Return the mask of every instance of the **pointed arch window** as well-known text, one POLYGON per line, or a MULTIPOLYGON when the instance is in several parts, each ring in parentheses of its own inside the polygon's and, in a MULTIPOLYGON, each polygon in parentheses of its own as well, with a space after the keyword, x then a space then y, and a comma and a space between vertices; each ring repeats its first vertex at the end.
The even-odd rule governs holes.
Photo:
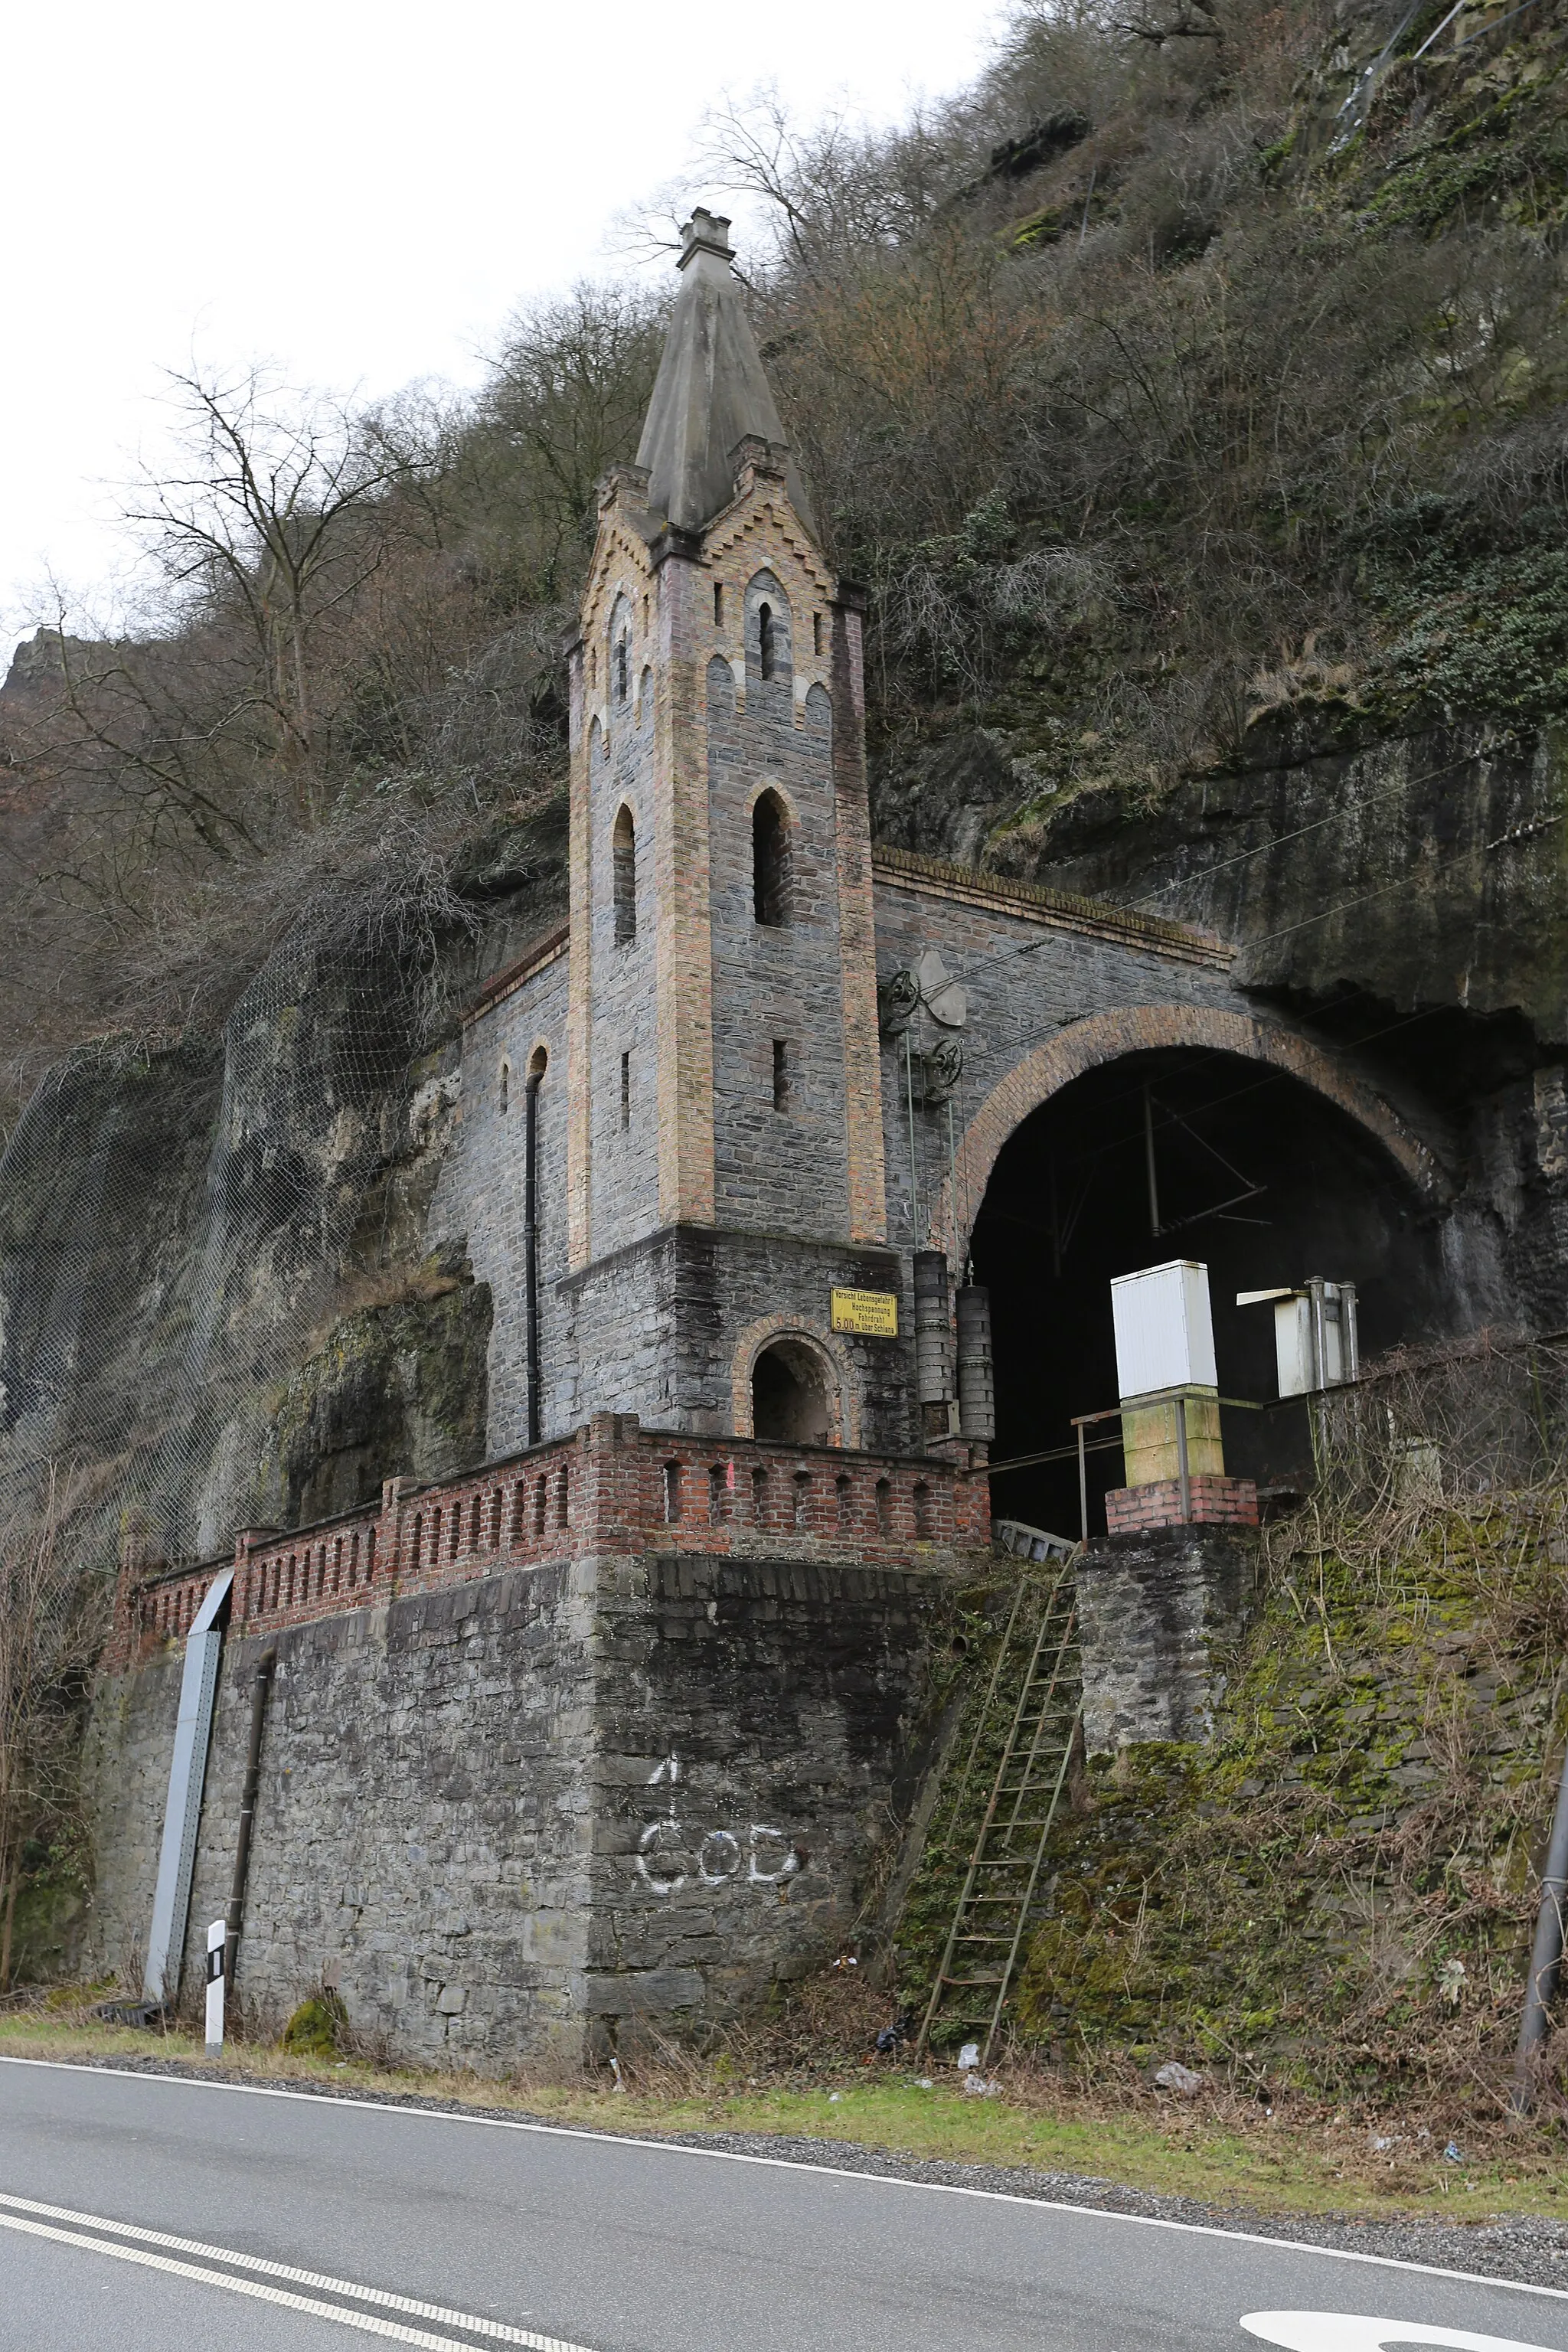
POLYGON ((792 860, 788 815, 779 795, 771 790, 762 793, 754 805, 752 818, 753 878, 753 908, 756 923, 771 927, 785 927, 792 921, 792 860))
POLYGON ((623 803, 615 821, 612 840, 612 873, 614 912, 614 936, 616 946, 630 944, 637 937, 636 859, 635 823, 630 809, 623 803))

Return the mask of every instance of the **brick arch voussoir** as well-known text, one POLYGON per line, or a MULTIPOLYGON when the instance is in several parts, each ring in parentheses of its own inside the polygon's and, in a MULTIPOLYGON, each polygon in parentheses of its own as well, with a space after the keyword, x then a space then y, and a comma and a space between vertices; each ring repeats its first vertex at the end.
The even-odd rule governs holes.
POLYGON ((805 1342, 822 1361, 835 1391, 828 1402, 834 1427, 828 1443, 858 1451, 862 1441, 864 1399, 854 1364, 838 1339, 828 1329, 799 1317, 776 1312, 755 1320, 740 1334, 731 1359, 732 1429, 737 1437, 753 1437, 752 1382, 757 1360, 766 1349, 783 1338, 805 1342))
POLYGON ((951 1178, 942 1181, 933 1217, 933 1244, 952 1253, 955 1247, 954 1192, 962 1208, 963 1241, 966 1241, 1001 1150, 1024 1119, 1072 1081, 1104 1064, 1137 1053, 1171 1048, 1205 1048, 1235 1055, 1292 1076, 1346 1114, 1379 1143, 1423 1199, 1436 1199, 1447 1187, 1436 1156, 1379 1094, 1324 1049, 1278 1024, 1219 1007, 1169 1004, 1122 1007, 1070 1024, 1023 1058, 994 1087, 966 1128, 951 1178))

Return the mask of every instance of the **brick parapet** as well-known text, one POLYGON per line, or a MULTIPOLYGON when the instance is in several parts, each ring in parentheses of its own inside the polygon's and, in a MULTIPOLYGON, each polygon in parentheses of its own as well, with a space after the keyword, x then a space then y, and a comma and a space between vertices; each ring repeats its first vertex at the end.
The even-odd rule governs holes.
MULTIPOLYGON (((339 1616, 351 1610, 486 1578, 506 1569, 541 1569, 587 1557, 661 1553, 789 1559, 902 1569, 945 1565, 952 1553, 985 1549, 990 1540, 989 1495, 984 1467, 937 1459, 643 1429, 634 1416, 602 1412, 571 1436, 454 1479, 415 1489, 389 1480, 380 1503, 286 1534, 248 1530, 237 1539, 230 1624, 248 1636, 339 1616)), ((211 1560, 139 1581, 122 1577, 104 1668, 120 1673, 186 1634, 225 1560, 211 1560)))
POLYGON ((1184 1513, 1180 1481, 1172 1479, 1110 1491, 1105 1497, 1108 1532, 1113 1535, 1193 1524, 1234 1527, 1258 1525, 1258 1494, 1255 1483, 1247 1479, 1198 1473, 1189 1480, 1189 1510, 1184 1513))

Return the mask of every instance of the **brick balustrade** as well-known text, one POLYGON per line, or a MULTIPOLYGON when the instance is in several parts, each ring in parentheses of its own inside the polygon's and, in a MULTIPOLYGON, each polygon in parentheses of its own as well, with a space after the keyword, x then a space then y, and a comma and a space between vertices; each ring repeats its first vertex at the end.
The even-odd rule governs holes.
MULTIPOLYGON (((846 1557, 888 1565, 914 1560, 927 1548, 984 1549, 991 1534, 986 1475, 941 1456, 916 1458, 642 1429, 634 1416, 602 1414, 573 1434, 455 1479, 418 1488, 387 1481, 380 1502, 288 1534, 247 1529, 236 1538, 230 1625, 249 1635, 334 1615, 361 1605, 574 1556, 647 1550, 846 1557)), ((122 1570, 106 1666, 122 1669, 142 1648, 185 1635, 224 1560, 139 1579, 122 1570)))

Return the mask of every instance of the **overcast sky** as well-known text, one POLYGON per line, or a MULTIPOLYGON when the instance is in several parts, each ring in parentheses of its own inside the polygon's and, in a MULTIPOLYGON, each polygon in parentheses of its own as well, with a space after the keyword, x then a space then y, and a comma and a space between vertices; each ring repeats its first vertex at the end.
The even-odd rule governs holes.
POLYGON ((599 0, 594 5, 459 0, 414 8, 398 0, 273 0, 265 10, 185 0, 80 0, 72 9, 20 9, 7 19, 5 137, 0 146, 5 363, 0 370, 0 658, 35 620, 50 618, 48 574, 68 589, 79 624, 109 615, 125 543, 112 523, 118 490, 142 457, 156 462, 163 426, 161 368, 274 362, 297 383, 374 396, 422 377, 471 384, 510 310, 529 297, 620 266, 609 249, 613 217, 681 174, 704 107, 771 81, 806 117, 843 100, 873 121, 895 120, 912 97, 957 89, 984 59, 997 0, 804 0, 711 10, 599 0))

